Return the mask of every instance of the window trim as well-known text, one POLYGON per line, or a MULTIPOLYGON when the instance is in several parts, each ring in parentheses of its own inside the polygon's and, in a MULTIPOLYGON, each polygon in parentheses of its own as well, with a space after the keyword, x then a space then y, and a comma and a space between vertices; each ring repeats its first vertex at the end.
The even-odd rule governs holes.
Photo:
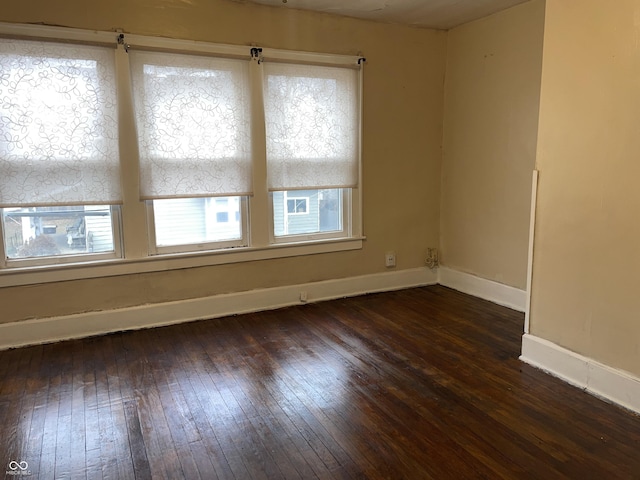
POLYGON ((63 281, 98 278, 201 267, 239 263, 320 254, 359 250, 363 248, 366 237, 351 237, 345 238, 276 244, 263 247, 240 247, 221 250, 168 254, 129 259, 125 258, 90 262, 25 267, 0 270, 0 288, 5 287, 49 283, 63 281))

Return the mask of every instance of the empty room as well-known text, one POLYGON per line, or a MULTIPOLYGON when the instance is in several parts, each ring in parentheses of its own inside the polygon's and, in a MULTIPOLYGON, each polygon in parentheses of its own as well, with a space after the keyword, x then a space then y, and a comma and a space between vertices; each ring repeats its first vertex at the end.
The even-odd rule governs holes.
POLYGON ((636 186, 640 173, 640 0, 22 0, 0 4, 0 473, 7 478, 70 479, 465 479, 640 478, 640 190, 636 186))

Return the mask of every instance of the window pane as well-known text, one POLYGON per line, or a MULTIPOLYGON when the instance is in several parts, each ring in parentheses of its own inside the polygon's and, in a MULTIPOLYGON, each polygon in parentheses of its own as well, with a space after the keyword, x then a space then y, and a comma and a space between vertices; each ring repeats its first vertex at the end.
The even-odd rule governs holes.
POLYGON ((112 216, 110 206, 70 206, 68 207, 54 207, 6 208, 2 210, 4 237, 7 258, 12 259, 74 255, 114 251, 112 216))
POLYGON ((218 242, 242 239, 241 217, 240 212, 241 197, 207 198, 188 198, 153 200, 155 226, 156 246, 168 246, 218 242))
POLYGON ((343 230, 342 207, 342 189, 321 189, 319 190, 306 190, 273 192, 274 236, 325 233, 343 230))

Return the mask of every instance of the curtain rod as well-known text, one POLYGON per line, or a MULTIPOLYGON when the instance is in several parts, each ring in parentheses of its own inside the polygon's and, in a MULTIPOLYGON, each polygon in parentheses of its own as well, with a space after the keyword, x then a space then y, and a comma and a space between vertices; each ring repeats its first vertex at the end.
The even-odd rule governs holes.
POLYGON ((17 24, 0 22, 0 35, 8 35, 12 36, 65 41, 82 41, 90 43, 123 45, 127 49, 131 47, 136 47, 217 54, 227 56, 252 56, 255 50, 266 60, 289 61, 330 65, 359 66, 367 59, 360 55, 347 55, 287 50, 246 45, 217 44, 207 42, 132 34, 128 34, 121 31, 110 32, 79 29, 69 27, 34 24, 17 24))

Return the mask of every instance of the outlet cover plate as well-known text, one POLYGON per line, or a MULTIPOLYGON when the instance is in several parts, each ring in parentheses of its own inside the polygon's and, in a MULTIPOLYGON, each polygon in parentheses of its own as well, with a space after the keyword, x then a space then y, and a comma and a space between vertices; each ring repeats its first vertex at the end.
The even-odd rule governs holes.
POLYGON ((385 255, 385 266, 388 267, 395 267, 396 265, 396 257, 395 252, 387 252, 385 255))

